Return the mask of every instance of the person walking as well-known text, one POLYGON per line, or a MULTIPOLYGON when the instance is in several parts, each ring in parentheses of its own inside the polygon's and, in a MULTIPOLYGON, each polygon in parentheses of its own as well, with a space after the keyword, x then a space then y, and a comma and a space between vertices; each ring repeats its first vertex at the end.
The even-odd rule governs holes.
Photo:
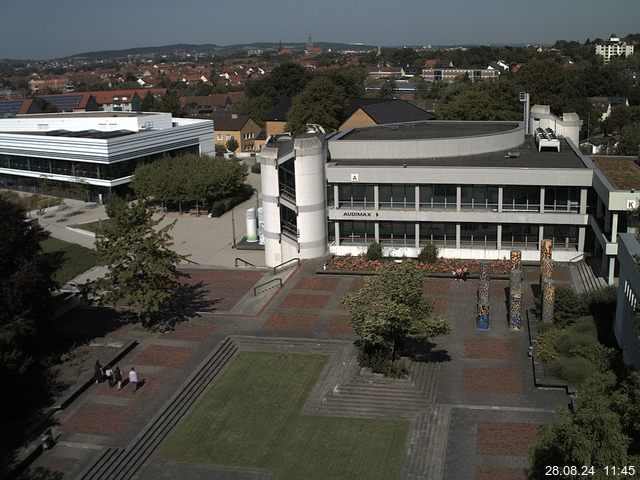
POLYGON ((109 387, 113 387, 115 383, 114 378, 114 372, 111 367, 112 366, 107 366, 105 369, 105 375, 109 384, 109 387))
POLYGON ((122 382, 123 378, 122 377, 122 373, 119 367, 120 366, 116 366, 113 372, 114 374, 114 379, 116 383, 117 388, 119 391, 122 387, 122 382))
POLYGON ((104 373, 103 368, 99 361, 97 359, 94 365, 94 379, 96 384, 100 383, 102 381, 104 373))
POLYGON ((133 391, 136 392, 138 387, 138 377, 134 367, 131 367, 131 369, 129 373, 129 381, 132 385, 133 387, 133 391))

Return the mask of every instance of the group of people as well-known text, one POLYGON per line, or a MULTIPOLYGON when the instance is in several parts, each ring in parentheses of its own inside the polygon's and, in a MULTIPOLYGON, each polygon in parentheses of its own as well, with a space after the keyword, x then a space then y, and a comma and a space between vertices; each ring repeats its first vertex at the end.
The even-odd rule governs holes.
POLYGON ((455 271, 453 273, 455 282, 456 281, 466 281, 468 278, 469 274, 469 270, 467 267, 461 268, 463 267, 457 267, 455 271))
MULTIPOLYGON (((106 380, 111 388, 116 386, 119 391, 123 386, 123 378, 121 370, 118 366, 112 367, 108 365, 103 368, 97 359, 94 366, 94 379, 96 384, 100 383, 106 379, 106 380)), ((128 381, 132 386, 134 393, 138 388, 138 376, 133 366, 128 375, 128 381)))

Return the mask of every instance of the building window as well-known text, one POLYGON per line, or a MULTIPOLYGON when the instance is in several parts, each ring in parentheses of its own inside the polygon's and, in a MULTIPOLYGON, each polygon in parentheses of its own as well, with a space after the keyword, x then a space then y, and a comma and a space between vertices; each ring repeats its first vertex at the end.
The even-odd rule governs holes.
POLYGON ((233 135, 226 135, 226 141, 227 141, 231 140, 232 136, 233 135))
POLYGON ((457 187, 454 185, 420 185, 420 209, 455 209, 457 206, 457 187))
POLYGON ((375 226, 374 222, 354 221, 339 221, 340 244, 365 244, 375 242, 375 226))
POLYGON ((379 208, 382 209, 388 208, 395 209, 415 209, 415 185, 393 184, 395 185, 379 185, 379 208))
POLYGON ((538 249, 539 233, 539 229, 537 225, 517 224, 504 224, 502 227, 502 232, 501 247, 504 249, 508 248, 529 249, 538 249))
POLYGON ((415 247, 415 224, 406 222, 380 222, 379 227, 379 235, 380 243, 384 245, 405 246, 415 247))
POLYGON ((222 134, 218 134, 217 136, 217 140, 220 141, 224 140, 223 139, 223 135, 222 134))
POLYGON ((327 208, 334 208, 334 187, 331 183, 326 186, 326 202, 327 208))
POLYGON ((374 208, 374 185, 358 184, 339 184, 339 208, 350 207, 374 208))
POLYGON ((578 250, 578 227, 574 225, 544 225, 544 238, 553 240, 552 241, 553 248, 561 250, 578 250))
POLYGON ((282 234, 283 234, 297 241, 298 239, 297 218, 296 213, 285 206, 281 205, 280 208, 280 221, 282 234))
POLYGON ((504 188, 503 195, 503 211, 539 211, 540 203, 540 187, 518 186, 509 186, 504 188))
POLYGON ((294 158, 285 162, 278 167, 278 172, 280 192, 281 196, 286 197, 294 201, 296 197, 295 176, 295 163, 294 158))
POLYGON ((423 246, 429 244, 433 244, 438 246, 456 248, 456 223, 430 223, 419 223, 420 233, 420 245, 423 246))
POLYGON ((481 186, 476 185, 472 186, 463 186, 461 189, 461 209, 482 210, 488 210, 497 211, 498 205, 498 188, 490 186, 481 186))
POLYGON ((460 245, 463 246, 475 248, 496 248, 497 244, 497 225, 493 224, 475 223, 462 223, 460 231, 460 245))
POLYGON ((580 205, 580 189, 577 187, 545 187, 545 203, 544 208, 545 212, 567 212, 578 213, 580 205))

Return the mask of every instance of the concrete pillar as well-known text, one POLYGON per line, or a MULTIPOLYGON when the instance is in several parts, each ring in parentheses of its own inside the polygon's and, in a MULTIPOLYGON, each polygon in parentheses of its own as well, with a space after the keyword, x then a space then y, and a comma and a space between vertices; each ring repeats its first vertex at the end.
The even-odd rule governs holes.
POLYGON ((618 219, 619 215, 616 211, 615 213, 612 213, 611 228, 611 242, 616 243, 617 243, 618 223, 618 219))
POLYGON ((461 226, 460 224, 456 224, 456 249, 460 249, 461 243, 461 226))
POLYGON ((339 221, 335 221, 334 224, 335 243, 336 245, 340 245, 341 244, 340 237, 340 228, 339 221))
POLYGON ((462 188, 459 184, 456 188, 456 211, 461 211, 461 195, 462 197, 461 188, 462 188))
POLYGON ((500 186, 499 188, 498 186, 498 211, 500 214, 503 210, 503 199, 504 187, 500 186))
POLYGON ((417 185, 415 187, 415 210, 418 211, 419 211, 420 207, 420 187, 421 186, 417 185))
POLYGON ((418 248, 420 247, 420 225, 419 223, 415 223, 415 247, 418 248))
POLYGON ((339 205, 339 187, 337 184, 333 186, 334 192, 334 208, 336 209, 340 208, 339 205))
POLYGON ((375 242, 380 243, 379 223, 380 222, 375 222, 374 225, 375 242))
POLYGON ((378 185, 374 185, 374 208, 375 210, 379 210, 379 187, 378 185))
POLYGON ((611 256, 610 258, 609 256, 608 274, 607 281, 608 285, 614 285, 615 267, 616 258, 615 256, 611 256))
POLYGON ((498 223, 497 228, 497 244, 496 246, 497 250, 501 250, 502 246, 501 245, 502 229, 502 225, 498 223))
POLYGON ((545 187, 541 187, 540 190, 540 210, 539 208, 540 213, 544 213, 545 197, 545 187))
POLYGON ((538 238, 539 236, 538 246, 539 251, 542 247, 542 243, 544 236, 544 226, 540 225, 539 228, 539 233, 538 238))
POLYGON ((556 281, 550 279, 546 279, 544 283, 543 289, 542 302, 542 321, 545 323, 553 323, 554 311, 555 295, 556 285, 556 281))
POLYGON ((581 188, 580 193, 580 200, 579 213, 583 215, 587 213, 587 209, 588 205, 587 206, 588 198, 588 190, 585 188, 581 188))
POLYGON ((578 228, 578 252, 584 252, 585 243, 586 231, 586 227, 583 226, 578 228))

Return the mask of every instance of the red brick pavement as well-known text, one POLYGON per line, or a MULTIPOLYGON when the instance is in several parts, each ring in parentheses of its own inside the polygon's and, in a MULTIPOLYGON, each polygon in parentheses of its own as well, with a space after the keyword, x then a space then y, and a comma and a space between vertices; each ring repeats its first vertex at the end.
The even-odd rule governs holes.
POLYGON ((264 330, 273 331, 295 331, 306 332, 312 329, 318 320, 317 315, 309 313, 276 312, 275 312, 271 314, 269 318, 263 327, 264 330))
POLYGON ((521 423, 497 422, 478 422, 477 429, 476 451, 478 454, 519 456, 526 457, 528 453, 528 447, 535 442, 538 426, 537 424, 521 423))
POLYGON ((462 390, 466 392, 474 392, 492 394, 519 394, 523 393, 523 384, 522 371, 518 369, 506 368, 474 368, 468 367, 463 369, 462 390))
POLYGON ((248 271, 239 271, 216 269, 182 269, 183 272, 187 273, 191 276, 183 280, 185 283, 191 285, 196 285, 202 282, 202 289, 204 293, 203 300, 207 300, 216 303, 211 306, 210 310, 229 311, 263 276, 262 272, 248 271))
POLYGON ((427 295, 445 295, 448 293, 451 282, 451 280, 445 279, 428 279, 425 284, 424 291, 427 295))
POLYGON ((464 356, 468 358, 510 360, 516 359, 518 355, 518 345, 516 339, 505 339, 483 338, 481 339, 468 339, 464 341, 464 356))
POLYGON ((299 289, 319 290, 328 291, 335 291, 341 279, 337 278, 325 277, 304 277, 296 284, 294 288, 299 289))
POLYGON ((526 480, 527 476, 526 470, 524 469, 502 467, 492 467, 478 466, 475 471, 474 480, 526 480))
MULTIPOLYGON (((175 368, 181 367, 188 358, 192 355, 193 351, 189 348, 165 346, 153 345, 147 347, 127 363, 134 366, 139 364, 175 368)), ((129 373, 128 367, 127 370, 123 370, 123 376, 129 373)))
POLYGON ((43 454, 38 462, 38 466, 39 468, 62 473, 67 473, 74 467, 77 462, 77 458, 65 457, 48 453, 43 454))
POLYGON ((188 322, 184 322, 177 325, 174 330, 162 336, 162 338, 185 341, 199 341, 203 340, 214 332, 219 326, 212 324, 200 324, 188 322))
MULTIPOLYGON (((111 387, 105 382, 99 385, 96 393, 100 395, 104 395, 123 398, 129 398, 133 399, 138 398, 145 399, 153 397, 173 375, 169 373, 162 374, 152 373, 146 373, 138 372, 139 384, 139 389, 135 392, 130 384, 128 384, 128 378, 124 378, 123 387, 120 391, 115 386, 111 387)), ((128 369, 123 373, 123 377, 128 377, 128 369)))
POLYGON ((326 330, 332 333, 337 333, 354 334, 353 330, 348 323, 350 316, 346 315, 333 315, 330 319, 327 325, 326 330))
POLYGON ((87 403, 75 411, 73 415, 65 421, 61 428, 65 431, 80 433, 110 436, 115 436, 120 434, 125 428, 130 420, 136 412, 136 408, 132 407, 93 403, 87 403))
POLYGON ((434 312, 435 314, 444 315, 446 312, 448 304, 448 299, 446 298, 437 298, 435 301, 434 312))
POLYGON ((284 299, 280 305, 280 307, 293 308, 303 308, 320 309, 325 307, 331 297, 318 295, 306 294, 289 293, 284 299))
POLYGON ((351 283, 348 289, 349 292, 355 292, 361 289, 364 284, 364 277, 356 277, 358 278, 353 278, 351 283))
POLYGON ((508 292, 509 283, 505 281, 490 281, 490 297, 495 300, 503 300, 507 298, 508 292))

